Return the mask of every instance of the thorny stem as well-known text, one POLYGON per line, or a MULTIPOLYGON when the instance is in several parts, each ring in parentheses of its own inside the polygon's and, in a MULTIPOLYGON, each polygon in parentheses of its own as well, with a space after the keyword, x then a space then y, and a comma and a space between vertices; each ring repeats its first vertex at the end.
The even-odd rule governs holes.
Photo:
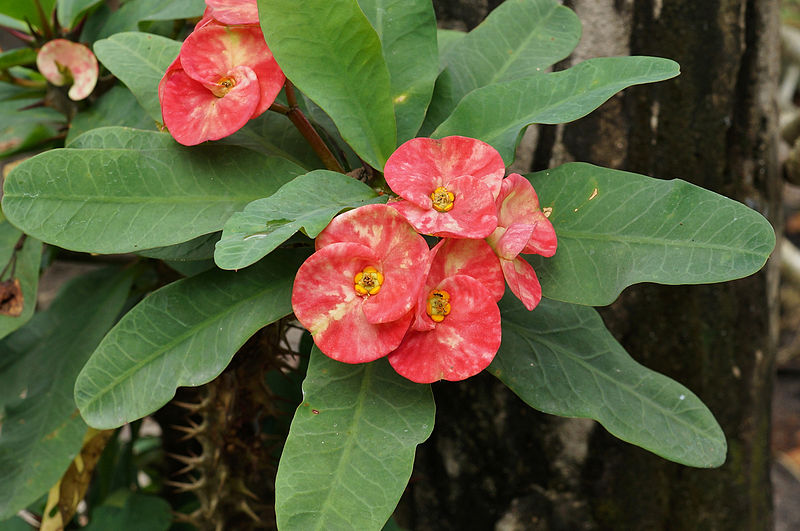
POLYGON ((288 107, 277 103, 273 103, 270 110, 287 116, 310 145, 327 169, 341 173, 345 173, 343 168, 317 132, 299 108, 294 88, 291 82, 287 79, 285 83, 285 91, 287 99, 288 107))

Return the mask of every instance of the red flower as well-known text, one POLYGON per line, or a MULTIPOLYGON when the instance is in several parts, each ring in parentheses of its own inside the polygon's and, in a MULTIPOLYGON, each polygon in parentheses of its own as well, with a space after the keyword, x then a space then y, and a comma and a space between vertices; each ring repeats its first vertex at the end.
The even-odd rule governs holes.
POLYGON ((525 305, 528 310, 532 310, 539 302, 542 296, 541 287, 535 272, 528 262, 518 256, 521 253, 551 256, 555 254, 557 246, 557 238, 553 226, 541 210, 535 190, 528 180, 518 174, 512 174, 503 180, 500 194, 497 199, 498 226, 486 240, 500 258, 501 266, 510 289, 525 305))
POLYGON ((399 374, 417 383, 428 383, 443 379, 453 381, 462 380, 478 373, 490 364, 500 346, 501 334, 500 314, 496 302, 502 297, 505 287, 497 257, 483 240, 450 239, 442 241, 431 250, 431 264, 424 288, 420 291, 414 324, 396 350, 389 355, 389 361, 399 374))
POLYGON ((259 25, 257 4, 255 0, 206 0, 207 8, 203 18, 209 17, 227 25, 259 25))
POLYGON ((89 48, 81 44, 64 39, 54 39, 44 44, 37 55, 36 63, 40 73, 50 82, 57 86, 72 85, 68 92, 70 99, 77 101, 84 99, 90 95, 96 84, 98 77, 98 64, 95 56, 89 48))
POLYGON ((402 213, 419 232, 438 236, 460 238, 484 238, 494 230, 497 222, 494 201, 498 194, 505 169, 501 156, 490 145, 475 139, 457 136, 451 136, 440 139, 416 138, 404 143, 389 157, 384 170, 386 181, 393 191, 406 201, 392 202, 392 206, 402 213))
POLYGON ((366 362, 382 357, 398 346, 411 322, 418 291, 423 282, 428 263, 428 247, 424 239, 393 209, 384 205, 369 205, 338 215, 317 238, 317 250, 298 270, 293 289, 292 302, 296 317, 311 333, 319 349, 331 358, 348 363, 366 362))
POLYGON ((187 37, 175 62, 170 66, 159 84, 159 94, 164 122, 172 135, 180 144, 195 145, 208 140, 220 139, 237 131, 250 119, 256 117, 268 109, 283 86, 285 78, 270 52, 258 27, 250 26, 228 27, 211 22, 199 27, 187 37))

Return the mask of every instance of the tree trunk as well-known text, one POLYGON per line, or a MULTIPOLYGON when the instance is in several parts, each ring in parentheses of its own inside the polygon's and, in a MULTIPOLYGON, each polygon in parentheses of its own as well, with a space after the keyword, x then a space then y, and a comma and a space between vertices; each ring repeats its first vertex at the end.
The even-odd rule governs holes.
MULTIPOLYGON (((772 528, 769 438, 770 399, 777 332, 777 264, 773 260, 761 273, 742 280, 718 285, 677 287, 646 285, 631 287, 603 315, 610 329, 636 360, 685 384, 705 402, 722 425, 729 444, 727 464, 716 470, 700 470, 676 465, 616 439, 592 421, 556 418, 532 411, 489 375, 456 384, 436 384, 437 426, 431 439, 420 449, 411 487, 402 505, 401 522, 413 529, 679 529, 760 530, 772 528)), ((579 160, 667 179, 681 178, 736 199, 760 211, 778 226, 780 222, 780 182, 776 157, 777 113, 774 101, 778 74, 778 0, 576 0, 566 3, 579 14, 585 31, 580 47, 559 69, 593 56, 634 54, 668 57, 680 62, 682 74, 676 80, 628 89, 588 117, 566 126, 540 128, 532 162, 533 170, 579 160)), ((438 12, 456 18, 460 4, 470 4, 466 25, 474 24, 474 9, 489 11, 494 2, 438 1, 438 12)))

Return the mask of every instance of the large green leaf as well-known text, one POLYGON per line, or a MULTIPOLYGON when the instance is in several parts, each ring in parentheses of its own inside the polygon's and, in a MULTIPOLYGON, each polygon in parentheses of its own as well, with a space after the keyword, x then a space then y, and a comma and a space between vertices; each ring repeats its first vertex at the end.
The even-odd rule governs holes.
POLYGON ((254 267, 240 272, 211 271, 172 283, 151 294, 126 314, 102 341, 75 381, 75 401, 87 423, 99 429, 113 428, 142 417, 158 409, 170 400, 179 386, 197 386, 209 382, 222 372, 238 349, 260 328, 291 313, 291 292, 295 273, 306 253, 274 253, 254 267))
POLYGON ((94 51, 99 61, 128 87, 151 118, 157 122, 161 122, 162 117, 158 93, 158 85, 167 68, 179 53, 181 43, 161 36, 137 32, 126 32, 117 34, 94 43, 94 51))
POLYGON ((131 280, 131 272, 102 270, 80 277, 66 286, 47 311, 38 314, 23 328, 0 342, 0 358, 14 360, 7 363, 0 362, 0 415, 3 429, 0 438, 0 519, 8 518, 44 494, 60 477, 81 448, 86 426, 77 413, 72 391, 76 375, 103 336, 111 326, 124 305, 131 280))
POLYGON ((139 30, 147 27, 144 21, 165 20, 184 18, 200 17, 203 13, 205 6, 203 0, 137 0, 125 2, 117 9, 110 13, 95 36, 96 39, 112 36, 119 33, 139 30))
MULTIPOLYGON (((15 278, 19 280, 23 298, 23 307, 21 315, 15 317, 7 315, 0 315, 0 338, 4 337, 29 321, 33 314, 36 304, 39 275, 39 268, 41 260, 42 242, 27 236, 21 249, 17 252, 15 264, 11 264, 1 280, 15 278)), ((23 234, 8 223, 0 212, 0 270, 7 267, 14 253, 14 248, 23 234)))
POLYGON ((765 218, 741 203, 680 180, 663 181, 636 174, 603 168, 583 163, 569 163, 554 169, 528 175, 538 193, 543 208, 552 208, 550 218, 558 237, 558 249, 554 257, 527 256, 539 276, 545 297, 594 306, 611 304, 625 287, 638 282, 654 282, 664 284, 695 284, 727 281, 752 274, 762 267, 775 245, 774 231, 765 218))
POLYGON ((221 269, 241 269, 254 263, 271 252, 302 228, 307 236, 314 238, 324 229, 334 216, 343 210, 378 202, 385 202, 387 198, 378 196, 370 187, 346 175, 326 170, 316 170, 299 177, 288 183, 270 197, 257 200, 247 205, 244 211, 232 215, 225 224, 221 240, 217 244, 215 252, 215 262, 221 269))
POLYGON ((283 159, 268 157, 244 148, 212 144, 197 148, 180 147, 168 134, 117 127, 95 129, 74 140, 71 148, 51 150, 25 161, 12 171, 5 182, 3 208, 9 220, 27 233, 45 241, 72 250, 100 253, 128 252, 180 243, 221 229, 227 218, 253 200, 271 195, 282 185, 303 172, 301 168, 283 159))
POLYGON ((520 302, 511 296, 501 300, 503 341, 499 352, 488 370, 500 379, 529 405, 541 411, 562 416, 591 418, 597 420, 613 435, 676 462, 697 467, 715 467, 724 463, 726 452, 725 436, 708 408, 690 391, 680 384, 639 364, 631 358, 607 330, 594 309, 544 299, 533 312, 528 312, 520 302))
POLYGON ((488 85, 521 78, 544 71, 558 61, 568 56, 578 43, 581 33, 581 24, 575 13, 554 0, 507 0, 499 6, 478 26, 463 38, 448 48, 442 58, 447 83, 437 83, 435 98, 432 102, 427 123, 433 128, 447 118, 461 99, 471 91, 488 85))
POLYGON ((439 69, 436 22, 434 10, 430 0, 358 0, 358 4, 364 12, 380 38, 384 58, 389 71, 391 82, 391 97, 394 104, 398 144, 414 137, 423 121, 433 91, 434 85, 439 69))
POLYGON ((140 129, 155 130, 155 124, 139 104, 131 92, 123 86, 117 85, 107 92, 90 107, 78 113, 71 122, 65 143, 68 148, 74 139, 87 131, 101 127, 116 126, 122 126, 140 129))
POLYGON ((535 74, 509 82, 494 84, 475 90, 462 99, 451 116, 434 131, 433 136, 462 135, 480 139, 494 146, 501 154, 508 165, 513 159, 517 140, 521 131, 530 124, 553 124, 570 122, 584 116, 601 105, 617 92, 632 85, 647 83, 668 79, 679 74, 679 65, 669 59, 634 56, 590 59, 566 70, 547 74, 535 74))
POLYGON ((258 4, 262 30, 270 49, 288 78, 330 115, 343 137, 365 162, 381 170, 385 162, 396 146, 396 131, 389 73, 378 36, 355 0, 259 0, 258 4))
POLYGON ((348 365, 329 359, 315 347, 312 352, 307 376, 303 384, 304 400, 296 411, 280 461, 276 482, 276 510, 278 527, 284 531, 341 529, 380 530, 392 513, 410 477, 416 446, 428 438, 433 428, 435 408, 430 386, 413 383, 396 374, 385 359, 366 364, 348 365))

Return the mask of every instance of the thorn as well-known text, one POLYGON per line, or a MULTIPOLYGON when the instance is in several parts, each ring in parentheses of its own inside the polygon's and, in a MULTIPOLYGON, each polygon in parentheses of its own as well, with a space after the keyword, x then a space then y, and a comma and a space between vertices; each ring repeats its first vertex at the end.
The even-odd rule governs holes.
POLYGON ((164 484, 175 488, 177 492, 181 493, 186 492, 190 492, 202 488, 206 483, 205 477, 202 477, 197 480, 190 482, 178 482, 164 479, 164 484))
POLYGON ((246 500, 241 500, 238 506, 239 510, 244 513, 248 516, 255 522, 260 524, 263 523, 262 519, 253 511, 248 504, 246 500))
POLYGON ((257 501, 259 500, 258 496, 248 489, 241 478, 237 478, 233 483, 234 490, 238 492, 242 493, 251 498, 257 501))
POLYGON ((179 425, 172 425, 171 427, 176 430, 187 434, 179 440, 181 441, 185 441, 196 437, 206 431, 208 426, 207 420, 205 419, 199 424, 195 422, 190 419, 188 419, 189 426, 179 425))
POLYGON ((177 401, 175 400, 172 401, 172 404, 187 410, 191 412, 195 412, 207 406, 208 405, 208 401, 204 399, 197 403, 177 401))

